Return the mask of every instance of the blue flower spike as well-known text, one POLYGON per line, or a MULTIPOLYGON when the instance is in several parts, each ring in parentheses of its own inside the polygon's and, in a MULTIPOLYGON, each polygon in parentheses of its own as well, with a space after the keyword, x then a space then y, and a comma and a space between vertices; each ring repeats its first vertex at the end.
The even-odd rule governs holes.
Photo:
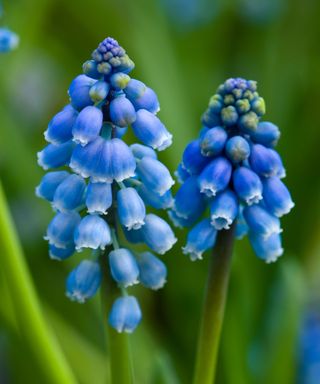
POLYGON ((72 300, 82 303, 94 296, 100 287, 102 278, 112 279, 119 288, 119 298, 113 303, 109 316, 109 324, 119 332, 133 332, 140 322, 142 315, 137 299, 126 292, 133 285, 140 283, 150 289, 157 290, 165 285, 167 273, 166 266, 160 259, 149 252, 135 253, 131 247, 134 243, 144 244, 158 254, 163 254, 170 250, 176 239, 170 226, 165 220, 154 214, 148 214, 146 206, 162 211, 173 207, 171 188, 174 183, 169 171, 158 159, 157 153, 171 145, 172 136, 157 116, 160 106, 155 91, 140 81, 130 77, 135 64, 114 38, 107 37, 92 53, 92 57, 83 64, 83 73, 75 77, 68 90, 70 102, 52 118, 44 134, 45 139, 48 143, 38 154, 38 163, 43 169, 49 170, 35 190, 37 196, 50 202, 56 213, 48 227, 45 239, 49 242, 49 258, 62 261, 71 257, 76 258, 78 252, 86 251, 88 256, 69 274, 66 284, 66 295, 72 300), (130 128, 140 142, 129 145, 124 141, 125 134, 130 128), (104 263, 110 272, 104 276, 100 263, 104 263), (126 245, 120 244, 119 238, 126 238, 126 245))
POLYGON ((0 28, 0 53, 5 53, 10 52, 17 48, 19 44, 19 38, 17 34, 6 28, 0 28))
POLYGON ((198 137, 187 145, 175 174, 181 186, 175 196, 172 208, 168 213, 173 224, 178 227, 192 227, 187 237, 187 243, 183 250, 193 260, 201 259, 204 252, 215 245, 217 233, 222 230, 229 230, 234 222, 235 228, 235 237, 240 240, 247 235, 256 255, 267 263, 276 261, 283 253, 280 234, 282 231, 279 218, 289 213, 294 205, 289 191, 281 179, 286 175, 281 158, 275 148, 280 137, 280 129, 271 122, 261 120, 265 112, 265 103, 257 91, 257 83, 240 78, 231 78, 218 87, 216 94, 211 97, 207 108, 202 117, 202 126, 198 137))

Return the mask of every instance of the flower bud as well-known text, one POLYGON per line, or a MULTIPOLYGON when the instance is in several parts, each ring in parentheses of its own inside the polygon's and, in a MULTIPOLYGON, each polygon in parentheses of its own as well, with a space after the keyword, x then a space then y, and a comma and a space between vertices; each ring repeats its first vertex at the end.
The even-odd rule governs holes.
POLYGON ((263 197, 265 205, 269 212, 278 217, 282 217, 284 215, 288 214, 294 206, 290 193, 287 188, 278 177, 271 177, 263 180, 263 197))
POLYGON ((137 259, 140 273, 139 278, 140 282, 146 287, 155 290, 162 288, 166 282, 167 273, 167 269, 164 263, 158 258, 149 252, 144 252, 139 255, 137 259))
POLYGON ((121 285, 126 288, 126 287, 131 286, 138 283, 139 271, 138 265, 136 260, 132 253, 127 249, 123 248, 119 248, 114 250, 109 253, 109 263, 111 274, 114 280, 121 285))
POLYGON ((282 232, 279 219, 271 214, 264 208, 259 205, 251 205, 253 206, 246 207, 243 212, 246 221, 251 231, 258 234, 262 235, 266 238, 271 235, 277 233, 275 234, 282 232))
POLYGON ((96 183, 91 181, 88 185, 85 203, 87 207, 89 213, 106 214, 108 209, 112 206, 112 190, 111 183, 102 183, 98 182, 96 183))
POLYGON ((133 123, 136 119, 136 113, 134 107, 130 101, 123 95, 120 95, 112 100, 110 103, 110 117, 113 123, 118 126, 121 127, 125 127, 133 123))
POLYGON ((54 194, 53 202, 52 204, 53 208, 60 211, 64 211, 73 210, 77 208, 83 204, 84 193, 86 186, 85 182, 79 175, 72 174, 67 177, 57 188, 54 194))
POLYGON ((250 147, 246 139, 241 136, 234 136, 228 140, 226 144, 226 149, 225 147, 227 157, 234 163, 239 163, 245 160, 249 157, 250 153, 250 147))
POLYGON ((74 237, 74 241, 76 245, 76 250, 80 251, 84 248, 99 249, 104 250, 107 245, 111 244, 111 234, 109 226, 102 218, 97 215, 87 215, 81 219, 81 221, 75 230, 74 237))
POLYGON ((174 182, 167 168, 159 161, 150 157, 145 157, 137 163, 137 174, 140 179, 146 188, 150 189, 152 192, 157 193, 161 196, 167 192, 172 186, 174 182))
POLYGON ((101 284, 102 276, 99 264, 95 262, 88 260, 83 260, 76 268, 72 270, 67 279, 66 286, 66 295, 70 300, 75 301, 79 303, 84 303, 88 299, 94 296, 101 284))
POLYGON ((102 111, 98 108, 94 106, 88 106, 83 109, 79 114, 74 124, 72 129, 73 139, 77 144, 85 145, 89 142, 97 138, 101 130, 103 121, 103 116, 102 111))
POLYGON ((165 149, 171 145, 172 141, 172 135, 168 132, 166 128, 163 124, 155 115, 148 111, 144 109, 139 109, 136 114, 136 121, 132 125, 133 130, 136 137, 140 140, 146 145, 151 146, 152 148, 160 151, 165 149))
POLYGON ((283 249, 281 243, 281 237, 279 233, 275 233, 267 237, 254 233, 249 232, 249 239, 252 246, 256 255, 267 263, 275 262, 283 253, 283 249))
POLYGON ((250 133, 250 136, 252 140, 267 147, 275 147, 280 137, 280 132, 278 127, 272 123, 270 122, 265 121, 259 123, 256 130, 250 133))
POLYGON ((72 106, 79 111, 85 107, 94 104, 90 97, 89 93, 91 86, 97 81, 85 75, 79 75, 74 79, 70 85, 69 90, 69 94, 72 106))
POLYGON ((156 159, 157 159, 157 155, 155 151, 151 148, 147 146, 136 143, 129 146, 135 158, 140 160, 144 157, 150 157, 156 159))
POLYGON ((127 230, 135 230, 140 228, 144 224, 144 220, 146 213, 145 205, 138 193, 134 188, 125 188, 119 190, 117 194, 118 212, 119 219, 121 224, 126 227, 127 230))
POLYGON ((203 193, 209 197, 215 196, 218 192, 224 190, 228 185, 231 177, 232 169, 230 162, 223 157, 218 157, 210 162, 204 169, 198 178, 199 188, 200 186, 200 192, 203 193))
POLYGON ((109 90, 110 88, 108 83, 102 80, 100 80, 91 86, 89 93, 90 97, 95 103, 103 101, 108 96, 109 90))
POLYGON ((49 244, 54 246, 58 248, 64 248, 64 249, 72 247, 74 244, 74 232, 81 219, 80 215, 76 212, 73 211, 69 212, 58 212, 52 220, 49 225, 47 229, 47 233, 44 240, 48 240, 49 244))
POLYGON ((113 304, 109 316, 109 325, 115 329, 120 333, 124 332, 128 333, 132 333, 138 325, 142 318, 142 314, 138 303, 135 297, 131 296, 125 296, 118 298, 113 304))
POLYGON ((46 170, 63 166, 69 163, 72 152, 74 148, 74 144, 70 139, 70 141, 57 145, 53 144, 49 144, 41 151, 37 153, 38 160, 38 164, 45 170, 46 170))
POLYGON ((49 257, 54 260, 59 260, 61 261, 66 259, 73 255, 75 251, 75 249, 74 245, 71 246, 67 248, 61 248, 57 247, 54 245, 50 244, 49 247, 49 257))
POLYGON ((211 218, 211 224, 214 228, 218 230, 225 229, 229 229, 231 225, 237 216, 238 212, 238 201, 237 197, 233 191, 229 190, 226 190, 216 195, 210 206, 211 218))
POLYGON ((69 175, 70 174, 66 171, 57 171, 53 172, 49 172, 43 176, 43 177, 40 183, 36 188, 36 196, 40 197, 47 200, 51 202, 53 199, 54 194, 57 188, 69 175))
POLYGON ((182 247, 183 253, 190 256, 191 261, 196 261, 194 260, 202 259, 202 254, 207 250, 214 247, 216 241, 217 231, 210 223, 210 219, 204 219, 195 226, 191 230, 188 234, 186 247, 182 247))
POLYGON ((72 128, 76 120, 78 113, 71 105, 67 105, 62 111, 55 115, 49 123, 47 130, 44 132, 45 140, 53 144, 61 144, 72 139, 72 128))
POLYGON ((249 205, 255 204, 259 202, 262 198, 262 184, 260 179, 258 175, 254 172, 248 168, 244 167, 238 167, 233 173, 233 182, 234 188, 239 198, 245 201, 249 205))
POLYGON ((200 173, 210 161, 212 159, 210 159, 202 154, 201 151, 200 141, 199 139, 197 140, 191 141, 186 147, 183 153, 182 161, 182 165, 185 170, 189 173, 191 174, 195 174, 195 175, 200 173))
POLYGON ((142 236, 144 242, 156 253, 163 254, 170 250, 177 240, 174 235, 169 225, 166 221, 159 217, 153 214, 148 214, 145 218, 145 225, 140 229, 142 236))
POLYGON ((223 150, 228 137, 228 136, 225 130, 221 127, 214 127, 207 131, 203 137, 200 143, 201 150, 201 154, 204 156, 215 156, 220 154, 223 150))

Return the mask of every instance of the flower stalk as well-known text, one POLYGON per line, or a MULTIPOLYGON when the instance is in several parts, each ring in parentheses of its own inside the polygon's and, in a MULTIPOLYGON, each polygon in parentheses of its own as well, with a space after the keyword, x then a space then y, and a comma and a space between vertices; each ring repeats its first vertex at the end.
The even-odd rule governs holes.
POLYGON ((0 242, 2 250, 1 257, 1 264, 6 277, 8 286, 11 293, 20 330, 37 359, 39 364, 43 368, 43 373, 47 383, 54 384, 72 384, 77 382, 66 360, 54 335, 48 325, 46 320, 43 315, 37 295, 26 263, 23 254, 7 205, 3 189, 0 182, 0 242))
POLYGON ((207 283, 199 336, 194 377, 193 384, 211 384, 214 382, 219 344, 223 321, 228 288, 232 257, 232 252, 234 240, 234 234, 235 224, 228 230, 224 230, 220 231, 217 237, 217 241, 216 246, 213 250, 208 273, 208 278, 207 283))

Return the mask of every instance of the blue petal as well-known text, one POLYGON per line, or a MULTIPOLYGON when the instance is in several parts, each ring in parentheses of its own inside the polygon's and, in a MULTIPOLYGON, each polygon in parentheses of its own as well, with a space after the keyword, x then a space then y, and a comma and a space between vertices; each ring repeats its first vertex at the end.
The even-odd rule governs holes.
POLYGON ((276 233, 273 234, 268 237, 251 232, 249 232, 249 239, 252 246, 257 256, 263 260, 267 263, 275 262, 283 253, 283 249, 281 243, 281 239, 280 234, 276 233))
POLYGON ((145 84, 144 83, 140 81, 135 79, 131 79, 124 90, 125 93, 128 98, 128 99, 132 100, 140 98, 145 92, 147 88, 145 84))
POLYGON ((246 221, 251 231, 255 233, 263 235, 267 237, 275 233, 280 233, 281 231, 280 223, 279 219, 271 214, 264 208, 259 205, 251 205, 253 206, 246 207, 243 212, 246 221))
POLYGON ((68 248, 60 248, 53 245, 49 245, 49 255, 51 259, 56 260, 64 260, 72 256, 75 251, 75 249, 74 245, 73 245, 68 248))
POLYGON ((130 146, 130 148, 135 158, 141 160, 144 156, 155 158, 153 159, 157 159, 157 155, 155 151, 151 148, 147 146, 135 143, 130 146))
POLYGON ((259 177, 256 173, 249 169, 245 167, 238 167, 233 173, 233 182, 234 188, 239 198, 245 201, 249 205, 255 204, 259 202, 262 198, 262 185, 261 181, 259 177))
POLYGON ((91 181, 88 185, 85 202, 89 213, 106 214, 108 209, 112 206, 112 188, 110 183, 95 183, 91 181))
POLYGON ((49 172, 43 176, 43 177, 40 183, 36 188, 36 194, 39 198, 40 197, 49 201, 52 201, 53 199, 54 194, 57 188, 69 175, 70 174, 66 171, 55 171, 53 172, 49 172))
POLYGON ((119 297, 113 304, 109 316, 109 324, 120 333, 124 332, 128 333, 132 333, 138 325, 142 318, 142 314, 138 303, 135 297, 131 296, 119 297))
POLYGON ((225 229, 229 229, 231 225, 237 216, 238 212, 238 201, 237 197, 233 191, 229 190, 225 190, 217 195, 212 202, 210 206, 211 218, 211 225, 218 230, 225 229))
POLYGON ((263 121, 258 124, 257 129, 250 134, 251 139, 258 143, 263 145, 267 147, 275 147, 280 137, 280 131, 278 127, 272 123, 271 122, 263 121))
POLYGON ((139 109, 136 114, 136 121, 132 125, 135 136, 145 144, 151 147, 160 151, 165 149, 172 144, 172 136, 167 130, 160 120, 156 116, 150 112, 144 109, 139 109))
POLYGON ((94 296, 100 286, 102 278, 102 274, 98 263, 88 260, 83 260, 69 275, 67 279, 66 286, 66 295, 70 300, 79 302, 80 303, 84 303, 88 299, 94 296))
POLYGON ((73 211, 69 212, 61 212, 57 213, 50 223, 47 229, 47 233, 45 239, 49 241, 49 244, 59 248, 64 248, 64 249, 72 247, 74 244, 74 232, 81 219, 80 215, 76 212, 73 211))
POLYGON ((191 174, 199 174, 206 166, 210 161, 211 160, 207 157, 202 155, 201 152, 200 140, 199 139, 190 142, 185 149, 183 153, 182 164, 183 168, 188 172, 191 174))
POLYGON ((51 144, 47 145, 44 149, 37 154, 38 160, 38 164, 45 170, 52 168, 55 168, 63 166, 69 163, 74 146, 74 144, 71 140, 67 142, 59 145, 51 144))
POLYGON ((89 105, 91 105, 94 103, 90 97, 89 93, 91 86, 97 81, 85 75, 78 75, 71 83, 69 89, 69 94, 72 106, 76 109, 80 110, 89 105))
POLYGON ((109 253, 109 263, 111 274, 114 280, 121 285, 126 288, 126 287, 131 286, 138 283, 139 271, 138 265, 136 260, 133 254, 127 249, 123 248, 119 248, 114 250, 109 253))
POLYGON ((54 209, 61 211, 73 210, 79 207, 83 204, 84 194, 86 186, 85 182, 79 175, 72 174, 67 177, 57 188, 55 192, 52 205, 54 209))
POLYGON ((93 140, 97 138, 101 130, 103 121, 103 115, 102 111, 98 108, 94 106, 88 106, 83 109, 79 114, 73 126, 72 131, 74 141, 79 144, 84 145, 93 140))
POLYGON ((201 151, 202 155, 207 156, 215 156, 220 154, 223 150, 228 137, 227 133, 224 128, 220 127, 216 127, 209 129, 203 136, 200 143, 201 151))
POLYGON ((267 177, 278 175, 282 168, 283 168, 280 157, 275 151, 269 148, 263 147, 265 146, 258 144, 254 144, 251 149, 251 154, 249 158, 250 164, 253 171, 262 176, 267 177))
POLYGON ((192 176, 186 180, 184 184, 182 184, 177 193, 175 197, 173 209, 177 215, 182 218, 187 220, 192 218, 193 222, 195 221, 202 215, 205 208, 205 202, 204 195, 200 193, 197 178, 196 176, 192 176))
POLYGON ((138 193, 134 188, 127 188, 123 189, 120 189, 117 194, 117 201, 118 207, 117 207, 119 219, 120 223, 128 230, 134 229, 135 230, 140 228, 144 224, 144 220, 146 213, 145 205, 138 193))
POLYGON ((100 80, 91 86, 89 93, 91 99, 96 103, 98 103, 104 100, 108 95, 110 87, 108 83, 102 80, 100 80))
POLYGON ((170 250, 177 240, 174 235, 169 225, 166 221, 159 217, 153 214, 148 214, 145 218, 145 225, 139 230, 145 243, 154 251, 159 254, 163 254, 170 250))
POLYGON ((63 143, 72 139, 72 128, 76 120, 78 113, 71 105, 67 105, 64 109, 54 116, 50 122, 47 129, 44 134, 46 140, 51 143, 55 144, 59 144, 63 143))
POLYGON ((272 177, 264 180, 263 183, 263 196, 264 202, 269 212, 270 212, 276 216, 279 217, 289 213, 294 206, 290 193, 287 188, 278 177, 272 177))
POLYGON ((217 231, 210 223, 210 219, 205 219, 200 222, 188 233, 187 242, 186 246, 182 248, 184 254, 188 254, 193 262, 198 259, 202 259, 202 254, 207 250, 214 247, 216 241, 217 231))
POLYGON ((229 159, 234 163, 239 163, 245 160, 249 157, 250 153, 250 148, 249 144, 246 139, 241 136, 234 136, 228 140, 226 144, 226 154, 229 159))
POLYGON ((172 207, 173 203, 173 199, 172 195, 171 190, 169 190, 164 194, 160 196, 160 195, 153 192, 144 185, 143 184, 139 186, 137 190, 139 194, 143 200, 145 204, 150 206, 156 209, 167 209, 172 207))
POLYGON ((145 92, 140 96, 136 98, 132 98, 128 97, 134 106, 136 110, 143 109, 144 109, 154 114, 158 113, 160 109, 160 107, 159 102, 156 94, 151 88, 147 87, 146 86, 145 92))
POLYGON ((209 197, 215 196, 219 192, 225 189, 228 185, 231 177, 232 169, 231 163, 223 157, 218 157, 210 162, 204 169, 198 178, 198 182, 200 187, 200 191, 209 197))
POLYGON ((120 127, 125 127, 133 123, 136 119, 136 113, 134 107, 130 101, 123 95, 122 95, 113 99, 110 104, 110 117, 112 122, 116 125, 120 127))
POLYGON ((148 190, 149 188, 152 192, 157 193, 161 196, 165 194, 172 186, 174 182, 167 168, 159 161, 150 157, 145 157, 137 163, 137 175, 148 190))
POLYGON ((81 221, 75 230, 74 237, 74 241, 76 245, 76 250, 80 251, 84 248, 99 249, 104 250, 107 245, 111 244, 111 234, 109 226, 106 221, 97 215, 87 215, 81 219, 81 221))
POLYGON ((140 272, 139 279, 142 284, 148 288, 155 290, 162 288, 166 282, 167 273, 167 269, 164 263, 158 258, 149 252, 144 252, 139 255, 137 261, 138 259, 138 264, 140 272))

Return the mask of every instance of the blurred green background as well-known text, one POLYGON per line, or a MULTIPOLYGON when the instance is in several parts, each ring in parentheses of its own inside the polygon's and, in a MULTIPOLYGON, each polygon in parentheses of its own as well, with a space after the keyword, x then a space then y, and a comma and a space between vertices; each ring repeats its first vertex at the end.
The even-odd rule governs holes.
MULTIPOLYGON (((65 277, 77 260, 59 263, 49 260, 43 235, 52 214, 49 204, 34 197, 34 189, 44 172, 36 165, 36 152, 44 146, 43 132, 49 120, 67 101, 67 89, 72 79, 81 72, 81 66, 101 40, 107 36, 116 38, 137 64, 132 76, 145 82, 157 92, 161 105, 160 117, 174 136, 173 146, 159 155, 172 171, 177 167, 184 146, 199 133, 200 117, 217 86, 227 78, 240 76, 258 81, 259 92, 265 99, 267 107, 266 119, 278 125, 283 133, 278 148, 284 160, 288 175, 286 181, 297 207, 283 221, 285 255, 274 265, 266 265, 256 258, 246 239, 236 244, 229 295, 220 351, 217 383, 226 384, 277 383, 295 383, 299 364, 298 338, 301 322, 306 311, 319 309, 320 245, 319 103, 320 97, 320 2, 315 0, 171 0, 6 0, 4 4, 5 13, 0 22, 20 34, 21 44, 17 51, 0 56, 0 173, 30 269, 48 321, 55 331, 80 384, 106 383, 108 363, 99 298, 84 305, 70 303, 64 296, 65 277)), ((152 293, 145 289, 133 288, 142 306, 144 320, 131 339, 138 384, 190 383, 191 379, 202 296, 206 278, 207 260, 193 264, 179 251, 186 234, 177 229, 180 242, 164 257, 169 269, 168 283, 163 291, 152 293)), ((11 297, 2 271, 0 257, 0 383, 45 383, 39 366, 17 332, 11 297)))

